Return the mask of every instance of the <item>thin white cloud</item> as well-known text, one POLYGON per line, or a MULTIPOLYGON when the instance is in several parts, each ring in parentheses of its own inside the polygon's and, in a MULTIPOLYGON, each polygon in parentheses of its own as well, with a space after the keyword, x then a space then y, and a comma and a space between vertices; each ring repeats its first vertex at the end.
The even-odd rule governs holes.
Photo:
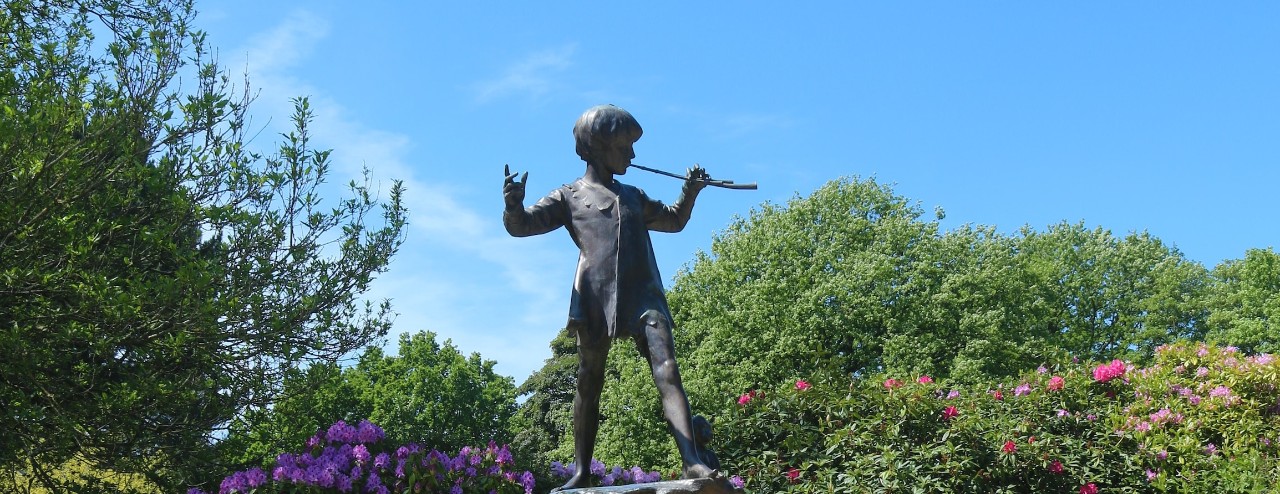
POLYGON ((555 75, 573 65, 573 56, 576 51, 576 44, 569 44, 563 46, 534 53, 508 67, 502 74, 491 80, 482 81, 474 85, 474 90, 477 101, 483 103, 511 96, 539 97, 549 92, 557 86, 555 75))
MULTIPOLYGON (((295 74, 329 32, 329 22, 311 13, 297 10, 268 32, 252 37, 242 50, 253 87, 259 93, 251 112, 272 118, 263 135, 277 135, 291 130, 292 97, 307 96, 315 117, 309 127, 315 149, 332 149, 331 162, 336 176, 329 181, 339 185, 358 178, 366 164, 375 176, 403 180, 406 190, 404 201, 410 213, 409 237, 389 271, 380 277, 366 297, 372 300, 391 299, 397 313, 394 332, 434 331, 441 340, 450 339, 465 352, 477 351, 498 363, 498 370, 520 380, 539 367, 550 353, 546 344, 563 323, 568 302, 568 290, 546 289, 547 280, 562 280, 573 259, 547 241, 510 238, 495 215, 478 213, 460 200, 450 184, 432 183, 418 178, 410 157, 414 143, 408 135, 368 125, 352 117, 344 104, 295 74), (464 259, 447 265, 428 262, 435 256, 464 259)), ((484 90, 488 97, 546 92, 553 86, 549 74, 568 66, 574 48, 570 46, 530 56, 484 90)), ((378 184, 384 196, 392 180, 383 178, 378 184)), ((271 146, 274 138, 257 144, 271 146)))

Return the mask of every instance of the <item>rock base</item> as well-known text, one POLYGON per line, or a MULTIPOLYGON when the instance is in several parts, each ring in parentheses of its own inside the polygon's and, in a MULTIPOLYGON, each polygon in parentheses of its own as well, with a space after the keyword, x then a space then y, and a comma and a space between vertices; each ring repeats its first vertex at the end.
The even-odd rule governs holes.
POLYGON ((677 480, 616 486, 583 488, 562 490, 553 490, 552 493, 559 494, 739 494, 744 491, 735 489, 725 478, 712 479, 708 478, 695 479, 677 480))

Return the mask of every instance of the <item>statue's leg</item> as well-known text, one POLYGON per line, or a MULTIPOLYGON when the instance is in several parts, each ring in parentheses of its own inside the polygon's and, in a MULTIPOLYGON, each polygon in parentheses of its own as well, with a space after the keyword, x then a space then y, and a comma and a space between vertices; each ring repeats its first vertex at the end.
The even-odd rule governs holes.
POLYGON ((577 389, 573 404, 574 449, 576 466, 573 476, 559 489, 568 489, 589 487, 591 461, 593 457, 595 442, 598 430, 600 401, 604 380, 605 363, 611 340, 606 336, 596 341, 585 340, 580 331, 578 341, 579 368, 577 375, 577 389))
POLYGON ((715 476, 715 471, 705 464, 698 453, 687 396, 683 388, 674 352, 674 343, 671 330, 671 324, 666 316, 656 311, 648 311, 643 317, 644 331, 643 339, 638 339, 637 346, 650 364, 652 375, 660 396, 664 413, 682 459, 685 478, 703 478, 715 476))

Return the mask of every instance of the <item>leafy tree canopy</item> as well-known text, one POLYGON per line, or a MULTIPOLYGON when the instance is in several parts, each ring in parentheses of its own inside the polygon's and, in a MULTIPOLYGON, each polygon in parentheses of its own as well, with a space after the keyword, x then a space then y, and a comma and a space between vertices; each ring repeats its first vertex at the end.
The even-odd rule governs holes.
POLYGON ((321 199, 329 169, 329 152, 311 148, 307 126, 312 116, 305 100, 297 101, 295 128, 269 157, 245 149, 247 101, 210 57, 202 34, 192 26, 193 4, 185 0, 66 1, 11 0, 0 13, 0 157, 0 339, 0 408, 0 473, 60 492, 95 488, 51 474, 51 469, 72 461, 95 470, 142 474, 162 491, 179 491, 220 467, 209 446, 238 413, 274 402, 287 371, 307 364, 331 362, 385 334, 390 323, 390 305, 361 303, 359 298, 401 244, 406 217, 396 182, 383 203, 367 183, 351 182, 348 197, 331 205, 321 199))
MULTIPOLYGON (((1116 237, 1107 231, 1064 222, 1039 233, 1028 228, 1014 235, 999 234, 994 228, 967 225, 945 233, 916 205, 873 180, 851 179, 833 180, 807 197, 798 197, 783 205, 765 204, 714 238, 710 253, 701 253, 677 278, 668 295, 676 322, 677 356, 693 409, 709 416, 723 415, 745 391, 808 379, 845 379, 884 372, 974 382, 1068 359, 1150 358, 1156 346, 1178 339, 1202 337, 1204 313, 1199 304, 1210 273, 1145 232, 1116 237)), ((614 345, 602 407, 599 455, 606 462, 667 467, 674 465, 673 447, 663 429, 653 385, 642 361, 624 345, 614 345)))

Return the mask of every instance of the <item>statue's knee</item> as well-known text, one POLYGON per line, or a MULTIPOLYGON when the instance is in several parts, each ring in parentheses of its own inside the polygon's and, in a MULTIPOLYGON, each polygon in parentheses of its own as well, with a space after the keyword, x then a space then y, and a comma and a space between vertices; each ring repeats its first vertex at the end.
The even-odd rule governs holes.
POLYGON ((670 330, 672 324, 666 315, 659 311, 655 310, 648 310, 643 314, 641 319, 647 330, 648 329, 663 329, 670 330))

